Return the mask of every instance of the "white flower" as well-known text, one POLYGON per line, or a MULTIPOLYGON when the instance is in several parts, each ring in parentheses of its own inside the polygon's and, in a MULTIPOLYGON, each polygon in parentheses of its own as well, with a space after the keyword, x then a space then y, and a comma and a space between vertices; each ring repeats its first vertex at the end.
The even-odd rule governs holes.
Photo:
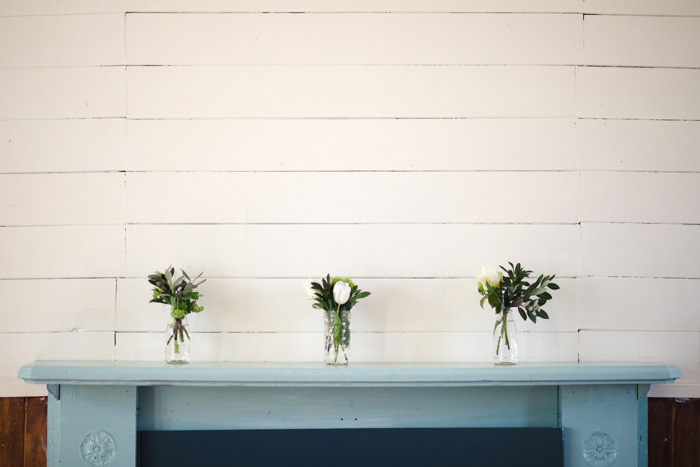
POLYGON ((312 284, 313 281, 310 279, 308 279, 302 283, 306 291, 310 298, 311 299, 316 299, 317 295, 317 291, 313 289, 312 284))
POLYGON ((340 280, 336 282, 333 288, 333 296, 334 300, 338 305, 342 305, 346 303, 350 298, 351 288, 349 284, 344 281, 340 280))
POLYGON ((484 289, 486 289, 486 283, 490 284, 493 288, 498 287, 503 276, 502 272, 497 272, 493 267, 487 266, 483 266, 481 270, 477 276, 478 283, 481 284, 484 289))

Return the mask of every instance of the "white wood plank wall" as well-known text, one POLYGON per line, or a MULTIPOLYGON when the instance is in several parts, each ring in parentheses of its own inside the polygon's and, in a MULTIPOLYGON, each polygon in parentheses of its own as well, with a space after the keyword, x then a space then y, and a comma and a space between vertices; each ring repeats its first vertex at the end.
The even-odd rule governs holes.
POLYGON ((300 282, 329 273, 349 276, 374 294, 353 312, 353 361, 489 361, 493 313, 479 309, 474 277, 481 265, 520 261, 537 272, 559 274, 561 288, 548 308, 552 320, 520 325, 524 361, 628 360, 677 364, 685 373, 678 385, 652 388, 652 395, 700 398, 700 3, 688 0, 508 0, 370 0, 328 2, 316 0, 165 0, 37 1, 4 0, 0 2, 0 332, 0 396, 40 395, 44 390, 16 379, 18 367, 35 359, 161 359, 167 311, 151 303, 145 275, 172 264, 210 279, 203 287, 205 312, 192 318, 194 360, 320 360, 322 318, 307 299, 300 282))

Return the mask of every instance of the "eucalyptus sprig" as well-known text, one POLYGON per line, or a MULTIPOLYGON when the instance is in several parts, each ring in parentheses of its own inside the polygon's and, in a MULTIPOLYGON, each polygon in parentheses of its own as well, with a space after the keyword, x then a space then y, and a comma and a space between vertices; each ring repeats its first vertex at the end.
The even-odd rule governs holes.
POLYGON ((148 282, 154 286, 153 291, 153 296, 150 302, 167 304, 171 306, 171 316, 175 319, 181 319, 190 313, 199 313, 205 308, 196 302, 203 296, 195 290, 199 285, 206 281, 206 278, 197 282, 202 273, 193 279, 190 278, 185 271, 181 269, 182 275, 175 279, 175 269, 170 266, 163 272, 156 272, 148 276, 148 282))
POLYGON ((553 297, 546 289, 558 290, 559 286, 552 282, 555 276, 540 275, 532 284, 528 280, 532 272, 521 267, 520 263, 514 265, 509 262, 510 269, 498 266, 506 273, 505 277, 502 272, 496 272, 493 268, 484 267, 478 276, 478 291, 483 297, 480 302, 482 309, 486 300, 497 314, 502 314, 513 308, 517 308, 523 320, 530 319, 534 324, 538 318, 549 319, 548 315, 541 307, 553 297))

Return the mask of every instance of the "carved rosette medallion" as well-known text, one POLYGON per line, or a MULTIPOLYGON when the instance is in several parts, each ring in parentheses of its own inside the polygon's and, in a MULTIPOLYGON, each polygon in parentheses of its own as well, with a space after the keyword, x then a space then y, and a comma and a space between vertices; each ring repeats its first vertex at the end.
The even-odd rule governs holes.
POLYGON ((582 451, 584 459, 590 466, 603 467, 611 465, 616 458, 618 447, 616 440, 608 434, 601 431, 594 431, 582 442, 582 451))
POLYGON ((113 461, 116 455, 116 446, 114 438, 108 433, 104 431, 94 431, 86 434, 83 438, 80 444, 80 454, 85 463, 91 466, 107 466, 113 461))

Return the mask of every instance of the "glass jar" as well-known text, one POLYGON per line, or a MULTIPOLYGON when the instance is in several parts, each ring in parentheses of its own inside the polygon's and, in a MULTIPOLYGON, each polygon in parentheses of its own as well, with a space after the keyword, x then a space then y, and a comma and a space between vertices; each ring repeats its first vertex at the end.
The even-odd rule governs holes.
POLYGON ((518 352, 517 331, 513 317, 512 311, 508 309, 498 315, 493 334, 493 360, 496 365, 515 365, 518 360, 518 352))
POLYGON ((186 316, 183 318, 173 318, 166 328, 166 338, 165 359, 167 363, 176 364, 187 364, 190 360, 190 338, 189 327, 186 316))

